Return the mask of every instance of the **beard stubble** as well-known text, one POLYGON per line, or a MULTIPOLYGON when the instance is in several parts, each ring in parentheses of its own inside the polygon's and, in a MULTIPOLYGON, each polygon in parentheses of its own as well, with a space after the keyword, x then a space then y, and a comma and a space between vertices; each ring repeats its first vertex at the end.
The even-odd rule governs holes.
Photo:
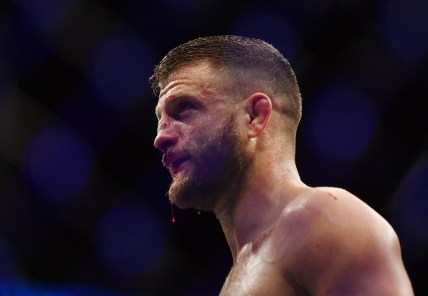
POLYGON ((193 208, 205 211, 211 211, 225 198, 237 198, 239 191, 242 187, 245 174, 250 163, 250 158, 245 149, 245 144, 236 131, 235 117, 232 113, 222 125, 217 127, 216 131, 205 141, 198 146, 192 146, 185 148, 192 156, 190 160, 191 170, 180 172, 173 180, 170 186, 168 194, 171 202, 181 208, 193 208))

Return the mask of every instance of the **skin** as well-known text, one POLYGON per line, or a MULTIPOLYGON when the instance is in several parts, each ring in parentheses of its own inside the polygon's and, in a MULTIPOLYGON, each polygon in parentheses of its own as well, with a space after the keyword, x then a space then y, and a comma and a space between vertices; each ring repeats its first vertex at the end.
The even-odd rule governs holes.
POLYGON ((213 211, 220 222, 232 253, 233 265, 222 289, 220 295, 398 295, 413 295, 412 286, 403 264, 397 235, 387 221, 357 197, 343 189, 330 187, 309 187, 301 181, 294 161, 295 133, 291 132, 285 134, 277 128, 284 116, 272 110, 272 100, 263 89, 253 92, 237 101, 232 99, 221 85, 228 80, 205 61, 180 68, 162 83, 156 112, 159 122, 157 136, 154 143, 157 148, 170 157, 164 157, 165 164, 171 171, 173 178, 170 200, 182 207, 194 207, 199 209, 213 211), (210 184, 214 178, 214 193, 188 189, 182 195, 178 189, 188 184, 190 188, 199 184, 210 184), (210 148, 217 149, 215 158, 203 162, 220 164, 205 171, 203 165, 198 165, 198 159, 203 158, 210 148), (234 167, 238 162, 244 169, 227 171, 228 166, 234 167), (231 178, 227 179, 217 178, 225 172, 231 178), (222 130, 233 136, 222 135, 222 130), (184 161, 173 162, 184 156, 184 161), (211 143, 221 143, 220 148, 215 145, 211 143))

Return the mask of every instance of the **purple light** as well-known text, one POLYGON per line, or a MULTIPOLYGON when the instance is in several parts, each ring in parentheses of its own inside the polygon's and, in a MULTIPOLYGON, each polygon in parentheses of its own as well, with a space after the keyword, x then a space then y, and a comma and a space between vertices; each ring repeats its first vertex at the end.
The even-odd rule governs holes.
POLYGON ((173 0, 161 0, 161 2, 165 4, 165 5, 174 9, 186 12, 196 12, 201 11, 209 7, 212 7, 214 1, 210 0, 183 0, 179 1, 173 0))
MULTIPOLYGON (((47 282, 35 281, 23 278, 15 277, 5 277, 0 279, 0 295, 3 296, 80 296, 84 295, 97 296, 125 296, 124 294, 112 291, 102 288, 72 284, 55 284, 47 282)), ((142 292, 141 296, 148 295, 142 292)))
POLYGON ((27 75, 30 71, 40 65, 48 53, 46 49, 46 45, 41 39, 38 33, 33 26, 27 23, 23 22, 21 17, 22 12, 15 8, 16 9, 9 9, 0 19, 1 37, 0 56, 0 66, 5 66, 6 69, 0 69, 1 74, 5 74, 8 80, 16 80, 27 75))
POLYGON ((296 54, 296 35, 292 26, 283 16, 266 10, 249 10, 240 16, 236 20, 229 30, 229 33, 249 37, 258 38, 266 41, 278 49, 289 61, 293 60, 296 54))
POLYGON ((16 2, 24 13, 25 18, 29 21, 31 25, 39 29, 45 33, 49 33, 53 30, 56 29, 68 12, 75 0, 63 0, 59 1, 53 0, 41 0, 37 1, 27 0, 16 1, 16 2))
POLYGON ((407 246, 424 250, 428 247, 428 214, 428 154, 425 153, 412 168, 403 180, 395 194, 395 201, 393 217, 393 221, 400 235, 407 244, 407 246))
POLYGON ((99 98, 110 104, 117 106, 124 106, 139 101, 143 94, 148 88, 149 84, 148 80, 151 74, 154 62, 148 46, 141 40, 137 37, 127 32, 115 32, 100 41, 92 50, 88 57, 86 71, 87 79, 93 90, 99 98))
POLYGON ((94 235, 94 243, 96 247, 97 254, 104 264, 113 272, 123 277, 132 278, 140 277, 153 268, 158 264, 165 250, 165 239, 162 230, 155 217, 145 209, 125 206, 109 210, 99 222, 94 235))
POLYGON ((68 200, 76 196, 80 192, 87 182, 91 169, 91 160, 89 150, 87 146, 77 134, 71 130, 66 128, 47 128, 35 136, 27 148, 25 168, 28 177, 35 190, 42 196, 47 199, 60 201, 64 200, 68 200))
POLYGON ((17 270, 17 266, 16 266, 13 254, 7 242, 0 235, 0 263, 1 261, 0 268, 0 276, 8 276, 15 275, 17 270))
POLYGON ((339 163, 349 162, 357 159, 365 150, 372 139, 375 131, 378 118, 374 106, 366 96, 358 91, 350 88, 339 86, 334 86, 325 89, 314 99, 308 107, 305 118, 306 123, 304 133, 307 142, 315 155, 323 159, 339 163))
POLYGON ((410 62, 416 62, 428 56, 428 1, 424 0, 411 0, 407 1, 397 0, 384 0, 379 7, 379 34, 385 41, 387 48, 391 48, 396 53, 405 61, 410 62))

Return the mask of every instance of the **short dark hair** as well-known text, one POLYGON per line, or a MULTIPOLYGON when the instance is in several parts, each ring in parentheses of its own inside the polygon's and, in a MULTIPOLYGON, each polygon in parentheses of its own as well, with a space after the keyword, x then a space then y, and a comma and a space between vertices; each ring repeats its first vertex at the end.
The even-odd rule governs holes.
MULTIPOLYGON (((282 112, 293 118, 296 123, 300 122, 301 112, 301 95, 295 74, 288 60, 275 48, 270 44, 260 39, 231 35, 218 35, 216 36, 202 37, 189 41, 178 46, 171 50, 167 54, 154 69, 154 73, 150 78, 151 86, 154 94, 158 94, 160 89, 160 83, 166 80, 172 74, 179 69, 192 63, 206 61, 215 67, 222 68, 232 73, 256 73, 257 80, 259 80, 277 96, 282 100, 274 99, 273 104, 282 112)), ((231 77, 238 77, 241 75, 234 75, 231 77)))

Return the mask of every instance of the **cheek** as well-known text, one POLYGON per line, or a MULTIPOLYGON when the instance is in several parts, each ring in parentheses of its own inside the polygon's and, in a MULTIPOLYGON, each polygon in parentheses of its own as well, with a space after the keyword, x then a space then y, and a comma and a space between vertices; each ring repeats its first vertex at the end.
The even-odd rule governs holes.
POLYGON ((203 135, 194 127, 187 127, 183 132, 182 138, 184 143, 184 145, 188 146, 188 148, 193 150, 195 146, 196 147, 199 146, 203 139, 203 135))
POLYGON ((199 152, 202 153, 201 157, 205 159, 206 164, 212 169, 214 170, 221 166, 223 166, 228 160, 232 154, 233 146, 233 140, 225 131, 223 127, 219 129, 211 132, 206 136, 199 142, 199 152))
POLYGON ((188 141, 193 141, 193 140, 197 135, 198 133, 196 127, 193 125, 185 125, 181 124, 176 130, 176 132, 179 138, 183 143, 181 144, 187 145, 188 141))
POLYGON ((205 121, 203 122, 198 122, 187 125, 183 125, 180 130, 180 136, 186 141, 194 142, 196 144, 201 144, 205 142, 215 133, 216 125, 213 125, 209 124, 205 121))
POLYGON ((206 162, 213 162, 220 161, 227 157, 231 151, 235 141, 234 123, 232 118, 227 119, 222 122, 215 120, 210 116, 203 121, 198 121, 197 123, 183 127, 183 144, 188 147, 185 147, 196 156, 197 155, 206 162))

